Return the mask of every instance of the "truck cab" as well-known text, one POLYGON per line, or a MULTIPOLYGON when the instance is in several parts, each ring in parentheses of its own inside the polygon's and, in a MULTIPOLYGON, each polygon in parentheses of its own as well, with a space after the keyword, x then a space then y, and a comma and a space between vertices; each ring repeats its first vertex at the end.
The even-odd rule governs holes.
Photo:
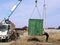
POLYGON ((0 26, 0 40, 7 39, 9 39, 10 35, 11 35, 12 29, 10 24, 3 24, 1 25, 0 26))

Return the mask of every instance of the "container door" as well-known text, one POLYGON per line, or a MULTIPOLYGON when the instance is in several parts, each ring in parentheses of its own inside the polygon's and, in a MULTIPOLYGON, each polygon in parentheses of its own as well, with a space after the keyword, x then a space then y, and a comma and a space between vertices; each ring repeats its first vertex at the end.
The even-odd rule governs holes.
POLYGON ((29 22, 28 33, 30 35, 42 35, 43 33, 43 19, 30 19, 29 22))

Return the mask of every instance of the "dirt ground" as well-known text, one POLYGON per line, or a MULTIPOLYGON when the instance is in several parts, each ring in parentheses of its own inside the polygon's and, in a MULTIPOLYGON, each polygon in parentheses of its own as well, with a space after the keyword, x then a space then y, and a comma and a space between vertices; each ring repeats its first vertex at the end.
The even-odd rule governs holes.
POLYGON ((53 32, 55 33, 49 33, 49 38, 48 42, 45 42, 45 36, 28 36, 27 32, 25 32, 23 36, 22 36, 17 40, 13 41, 15 42, 9 45, 60 45, 60 31, 59 33, 53 32), (40 41, 28 41, 28 39, 30 39, 34 37, 36 38, 40 41))

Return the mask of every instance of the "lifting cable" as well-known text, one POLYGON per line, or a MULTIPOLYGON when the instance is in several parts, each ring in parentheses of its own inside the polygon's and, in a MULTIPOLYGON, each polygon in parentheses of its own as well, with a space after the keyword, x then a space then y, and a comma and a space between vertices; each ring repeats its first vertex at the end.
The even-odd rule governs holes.
POLYGON ((37 5, 37 0, 35 0, 35 6, 31 14, 30 18, 31 18, 35 10, 36 8, 40 17, 40 12, 37 5))

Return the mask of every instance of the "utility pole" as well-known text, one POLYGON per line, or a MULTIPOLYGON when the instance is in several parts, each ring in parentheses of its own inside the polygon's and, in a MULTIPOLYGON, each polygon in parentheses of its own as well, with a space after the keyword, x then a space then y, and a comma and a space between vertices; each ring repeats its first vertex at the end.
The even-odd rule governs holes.
POLYGON ((43 19, 44 17, 43 27, 45 31, 46 25, 46 7, 45 0, 44 0, 43 9, 43 15, 44 16, 43 19))

